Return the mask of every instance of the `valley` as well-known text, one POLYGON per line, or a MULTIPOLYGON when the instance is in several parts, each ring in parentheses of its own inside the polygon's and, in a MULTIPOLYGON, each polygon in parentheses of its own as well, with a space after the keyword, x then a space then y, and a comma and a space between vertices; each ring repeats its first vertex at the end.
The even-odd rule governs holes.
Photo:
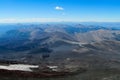
POLYGON ((10 78, 14 80, 14 76, 20 78, 20 80, 24 80, 23 78, 29 79, 31 76, 31 80, 39 80, 39 78, 44 80, 97 80, 119 80, 120 78, 119 74, 120 66, 120 38, 119 40, 120 34, 120 29, 116 27, 108 27, 100 25, 88 25, 73 23, 75 24, 14 24, 14 26, 11 30, 11 25, 7 25, 9 29, 8 28, 5 32, 1 33, 0 40, 0 77, 7 80, 7 77, 12 77, 10 78), (49 77, 49 79, 46 78, 49 77), (12 75, 7 75, 10 74, 12 75))

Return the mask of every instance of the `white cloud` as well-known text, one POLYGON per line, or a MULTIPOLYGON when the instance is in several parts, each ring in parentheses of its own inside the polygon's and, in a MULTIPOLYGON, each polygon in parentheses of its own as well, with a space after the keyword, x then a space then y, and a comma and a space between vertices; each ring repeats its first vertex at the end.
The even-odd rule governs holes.
POLYGON ((56 6, 55 9, 58 10, 64 10, 64 8, 59 6, 56 6))

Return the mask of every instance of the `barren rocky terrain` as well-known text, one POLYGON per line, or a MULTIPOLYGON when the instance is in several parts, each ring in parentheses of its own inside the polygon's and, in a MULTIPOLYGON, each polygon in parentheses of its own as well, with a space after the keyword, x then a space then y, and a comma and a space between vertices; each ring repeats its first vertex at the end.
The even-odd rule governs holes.
MULTIPOLYGON (((0 35, 0 64, 3 69, 3 65, 7 65, 7 67, 13 64, 39 65, 38 66, 40 67, 33 69, 32 68, 33 72, 29 72, 17 70, 12 70, 0 69, 0 77, 7 80, 13 79, 12 80, 17 77, 21 80, 27 79, 32 80, 119 80, 120 78, 119 72, 120 68, 120 37, 120 28, 110 25, 113 27, 108 27, 108 25, 88 25, 75 23, 73 24, 59 24, 55 23, 57 24, 14 24, 0 25, 0 30, 1 28, 2 30, 4 26, 4 30, 0 35), (44 77, 50 77, 49 79, 47 78, 41 78, 44 77), (7 75, 10 74, 12 75, 7 75)), ((17 67, 20 68, 22 67, 17 67)))

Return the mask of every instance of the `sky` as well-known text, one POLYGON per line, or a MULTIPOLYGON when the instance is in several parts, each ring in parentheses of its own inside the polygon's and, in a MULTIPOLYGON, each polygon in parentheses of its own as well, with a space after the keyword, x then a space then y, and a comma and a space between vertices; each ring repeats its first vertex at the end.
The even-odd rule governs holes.
POLYGON ((0 0, 0 23, 4 23, 29 22, 120 22, 120 0, 0 0))

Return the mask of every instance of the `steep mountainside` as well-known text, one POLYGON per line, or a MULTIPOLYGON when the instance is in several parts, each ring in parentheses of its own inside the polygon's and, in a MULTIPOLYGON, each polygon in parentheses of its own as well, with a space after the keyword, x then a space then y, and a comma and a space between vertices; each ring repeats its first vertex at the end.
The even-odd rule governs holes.
POLYGON ((98 63, 100 61, 101 63, 105 61, 113 60, 116 58, 118 62, 119 60, 119 56, 118 58, 119 52, 120 43, 119 45, 120 37, 120 30, 118 29, 114 29, 114 27, 110 28, 102 26, 95 26, 97 25, 91 26, 87 26, 79 24, 35 24, 37 25, 29 24, 18 24, 14 25, 17 26, 16 28, 8 30, 0 37, 0 59, 13 60, 21 61, 31 63, 42 63, 43 60, 46 59, 49 61, 56 63, 60 62, 59 63, 61 64, 67 62, 65 63, 71 62, 68 60, 74 60, 72 61, 76 64, 83 62, 83 64, 87 64, 93 62, 94 64, 97 59, 98 63), (67 59, 68 61, 68 62, 66 61, 67 59))

